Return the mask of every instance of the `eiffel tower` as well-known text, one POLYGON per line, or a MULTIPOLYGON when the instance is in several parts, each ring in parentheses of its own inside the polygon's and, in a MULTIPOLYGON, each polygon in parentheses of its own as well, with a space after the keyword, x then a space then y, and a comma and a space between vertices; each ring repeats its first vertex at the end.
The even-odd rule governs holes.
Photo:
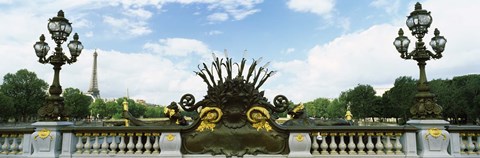
POLYGON ((98 88, 97 71, 97 58, 98 54, 95 49, 94 55, 93 53, 94 59, 93 64, 92 77, 90 82, 89 91, 88 89, 87 94, 89 94, 95 99, 100 99, 100 92, 98 88))

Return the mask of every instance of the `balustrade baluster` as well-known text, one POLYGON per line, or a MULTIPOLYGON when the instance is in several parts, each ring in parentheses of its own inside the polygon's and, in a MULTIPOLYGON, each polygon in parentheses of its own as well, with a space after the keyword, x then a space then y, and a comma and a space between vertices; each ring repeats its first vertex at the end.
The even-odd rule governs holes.
POLYGON ((476 137, 477 135, 477 140, 476 143, 477 141, 476 146, 477 154, 479 154, 480 156, 480 133, 477 133, 476 137))
POLYGON ((84 145, 82 139, 82 133, 77 133, 75 134, 78 140, 77 141, 76 148, 76 152, 74 153, 79 154, 83 153, 83 149, 84 145))
POLYGON ((86 138, 86 143, 84 145, 84 149, 83 154, 90 154, 91 152, 91 146, 92 146, 90 142, 90 138, 91 134, 89 133, 85 133, 84 135, 86 138))
POLYGON ((398 155, 403 154, 403 150, 402 149, 403 147, 401 143, 400 142, 400 138, 402 135, 402 133, 398 132, 400 133, 395 133, 395 137, 396 137, 394 148, 395 150, 395 154, 398 155))
POLYGON ((330 133, 331 143, 330 141, 329 147, 331 151, 330 150, 330 154, 335 155, 336 155, 339 153, 335 150, 337 150, 337 145, 335 141, 335 136, 338 134, 336 133, 330 133))
POLYGON ((386 136, 386 143, 384 144, 385 146, 385 150, 386 154, 391 155, 395 153, 392 151, 393 147, 393 144, 391 142, 391 140, 390 140, 393 135, 393 132, 389 132, 385 134, 386 136))
POLYGON ((362 132, 363 133, 357 133, 358 139, 358 145, 357 143, 358 153, 360 155, 364 155, 367 153, 363 150, 365 149, 365 145, 363 141, 363 136, 366 134, 362 132))
POLYGON ((18 153, 18 149, 17 136, 16 134, 9 135, 14 138, 13 139, 12 143, 10 147, 10 153, 12 154, 16 154, 18 153))
POLYGON ((367 148, 367 154, 372 155, 376 153, 373 151, 374 145, 372 141, 372 136, 375 134, 373 133, 367 133, 367 137, 368 137, 366 148, 367 148))
POLYGON ((477 154, 474 152, 475 146, 476 145, 474 145, 472 140, 472 136, 476 136, 475 135, 474 133, 468 133, 467 136, 467 141, 468 145, 467 146, 468 154, 470 155, 477 154))
POLYGON ((128 138, 129 136, 129 141, 127 145, 127 154, 133 154, 133 150, 135 146, 135 144, 133 142, 133 138, 134 134, 132 133, 127 133, 128 138))
POLYGON ((319 146, 317 142, 317 136, 320 134, 316 133, 312 133, 312 150, 313 150, 312 154, 314 155, 318 155, 320 154, 318 150, 319 146))
POLYGON ((145 133, 146 138, 146 142, 144 148, 145 146, 145 150, 144 154, 149 154, 153 153, 151 151, 152 145, 150 139, 151 133, 145 133))
POLYGON ((328 149, 328 145, 326 140, 328 135, 328 133, 322 133, 320 134, 322 138, 322 142, 320 146, 321 150, 322 148, 321 153, 323 155, 327 155, 330 153, 326 150, 328 149))
POLYGON ((348 133, 349 137, 349 141, 348 146, 349 151, 348 154, 352 155, 356 155, 357 153, 355 150, 356 146, 353 139, 355 139, 352 137, 356 134, 354 133, 348 133))
POLYGON ((460 136, 460 152, 461 154, 465 154, 466 147, 463 137, 467 135, 465 133, 461 133, 459 134, 460 136))
POLYGON ((158 154, 160 153, 159 148, 159 139, 160 133, 153 133, 154 138, 155 140, 154 139, 153 150, 154 148, 153 154, 158 154))
POLYGON ((103 141, 101 145, 101 152, 102 154, 106 154, 108 153, 108 149, 109 145, 107 141, 108 141, 107 139, 108 133, 102 133, 101 136, 103 136, 103 141))
POLYGON ((137 142, 135 146, 136 149, 135 154, 143 154, 142 149, 143 149, 143 145, 142 138, 141 138, 143 134, 141 133, 137 133, 135 134, 137 137, 137 142))
POLYGON ((18 138, 20 141, 19 140, 20 143, 18 148, 18 152, 15 154, 22 154, 23 150, 23 140, 24 142, 23 136, 25 135, 21 134, 20 134, 19 133, 18 138))
POLYGON ((346 145, 345 141, 344 140, 344 136, 346 136, 346 133, 339 133, 340 141, 339 145, 338 146, 340 150, 339 154, 340 153, 342 155, 346 155, 347 153, 345 150, 347 146, 346 145))
POLYGON ((110 135, 112 138, 112 143, 111 141, 109 148, 110 146, 110 151, 107 153, 112 154, 117 154, 117 150, 118 144, 116 142, 116 133, 112 133, 114 132, 110 133, 110 135))
POLYGON ((386 153, 382 150, 384 149, 384 144, 383 146, 382 139, 383 134, 384 133, 380 132, 376 134, 377 138, 377 143, 376 141, 375 147, 377 151, 376 153, 379 155, 383 155, 386 153))
POLYGON ((120 149, 119 153, 124 154, 126 153, 125 149, 126 147, 125 138, 125 134, 123 133, 119 133, 120 140, 119 149, 120 149))
POLYGON ((10 147, 8 134, 2 134, 2 136, 4 139, 4 144, 2 146, 2 150, 4 150, 0 153, 5 154, 9 154, 9 147, 10 147))
POLYGON ((92 145, 93 149, 92 154, 99 154, 100 150, 99 152, 100 147, 99 140, 99 133, 93 133, 92 136, 94 136, 95 140, 93 146, 92 145))

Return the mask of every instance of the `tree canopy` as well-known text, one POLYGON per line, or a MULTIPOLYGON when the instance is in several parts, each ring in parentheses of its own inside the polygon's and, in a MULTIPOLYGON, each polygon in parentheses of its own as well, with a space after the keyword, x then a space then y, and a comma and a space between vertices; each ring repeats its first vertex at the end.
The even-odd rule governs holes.
POLYGON ((15 111, 15 116, 16 120, 26 121, 35 116, 36 118, 38 109, 44 104, 45 99, 47 95, 46 90, 47 92, 48 84, 43 80, 38 78, 36 74, 25 69, 21 69, 14 74, 10 73, 6 74, 3 79, 3 83, 0 88, 0 91, 5 95, 13 99, 13 103, 15 111))
POLYGON ((83 94, 79 89, 73 88, 68 88, 64 90, 63 94, 65 106, 66 113, 70 118, 75 119, 80 119, 85 118, 90 114, 89 107, 93 100, 92 97, 83 94))

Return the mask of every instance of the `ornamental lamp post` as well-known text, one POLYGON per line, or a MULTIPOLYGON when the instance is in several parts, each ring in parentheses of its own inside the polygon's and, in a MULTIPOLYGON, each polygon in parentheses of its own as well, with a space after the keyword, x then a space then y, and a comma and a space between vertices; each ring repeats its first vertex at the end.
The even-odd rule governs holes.
POLYGON ((444 37, 439 35, 440 33, 438 29, 435 29, 434 36, 429 43, 435 53, 432 52, 426 49, 425 43, 423 41, 423 37, 428 33, 428 29, 433 21, 429 11, 423 10, 421 4, 417 2, 415 5, 415 10, 407 17, 406 24, 412 33, 413 36, 417 38, 413 52, 408 52, 408 48, 410 41, 404 34, 403 30, 400 28, 398 32, 398 36, 393 43, 399 53, 401 58, 406 59, 412 59, 417 61, 420 71, 420 75, 417 87, 418 92, 415 96, 415 104, 409 109, 414 119, 440 119, 441 117, 442 107, 436 103, 435 94, 431 93, 427 81, 425 69, 426 62, 432 58, 435 59, 440 59, 444 50, 447 41, 444 37))
POLYGON ((66 116, 64 110, 64 100, 62 96, 59 95, 62 93, 62 88, 59 81, 59 74, 62 66, 66 63, 71 64, 77 61, 77 57, 81 54, 83 47, 82 43, 78 41, 79 37, 77 33, 74 34, 73 39, 67 46, 70 52, 70 58, 66 56, 63 50, 61 45, 65 42, 72 31, 71 23, 64 17, 64 13, 61 9, 56 17, 50 18, 47 27, 52 38, 56 44, 55 50, 52 55, 47 57, 48 51, 51 49, 45 41, 45 36, 42 34, 40 37, 40 41, 36 42, 33 47, 38 58, 40 63, 45 64, 49 63, 53 65, 54 73, 54 77, 53 82, 49 89, 49 95, 46 99, 46 104, 39 109, 38 113, 41 119, 46 121, 50 121, 65 120, 66 116))

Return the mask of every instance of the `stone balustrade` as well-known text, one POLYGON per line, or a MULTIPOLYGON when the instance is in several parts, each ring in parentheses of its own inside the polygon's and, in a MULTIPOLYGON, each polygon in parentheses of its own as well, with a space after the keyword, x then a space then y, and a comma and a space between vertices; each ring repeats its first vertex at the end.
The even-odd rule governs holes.
POLYGON ((446 129, 449 131, 451 136, 449 150, 452 156, 457 157, 480 157, 480 126, 450 126, 446 129))
MULTIPOLYGON (((294 149, 300 143, 308 143, 305 154, 299 156, 294 154, 284 155, 270 155, 274 157, 393 157, 418 157, 418 137, 417 128, 408 126, 327 126, 305 127, 287 127, 283 130, 289 131, 291 139, 289 144, 290 152, 302 152, 303 149, 294 149)), ((199 156, 208 157, 208 155, 190 155, 186 153, 181 153, 181 129, 177 127, 86 127, 68 126, 60 129, 62 140, 60 148, 61 153, 58 157, 86 158, 91 157, 186 157, 199 156)), ((30 127, 20 128, 0 128, 0 157, 35 157, 32 144, 35 140, 34 128, 30 127)), ((448 147, 448 154, 452 157, 480 157, 480 136, 480 126, 447 126, 446 130, 451 134, 448 147)), ((269 155, 256 155, 260 157, 269 157, 269 155)), ((244 155, 248 157, 255 157, 254 155, 244 155)), ((435 135, 441 138, 444 135, 435 135)))
POLYGON ((346 157, 350 156, 355 157, 416 157, 416 145, 415 134, 417 129, 411 126, 378 127, 380 126, 373 127, 371 126, 363 127, 341 126, 323 126, 321 127, 317 127, 308 130, 312 138, 311 145, 311 153, 313 157, 333 157, 335 156, 346 157))
POLYGON ((22 157, 22 156, 25 152, 29 153, 30 149, 25 149, 23 148, 27 145, 25 144, 30 144, 30 136, 33 131, 34 131, 33 127, 29 128, 25 127, 22 127, 18 128, 1 128, 0 133, 1 138, 0 139, 0 157, 22 157))
MULTIPOLYGON (((168 143, 172 143, 176 139, 180 142, 180 137, 178 132, 179 128, 157 127, 67 127, 62 129, 64 142, 63 140, 62 148, 66 148, 68 150, 63 150, 59 157, 113 157, 117 156, 142 157, 157 157, 162 155, 161 150, 162 146, 168 146, 168 143)), ((177 155, 180 155, 180 143, 176 142, 174 145, 178 146, 177 155)), ((165 154, 171 153, 167 147, 165 154)))

